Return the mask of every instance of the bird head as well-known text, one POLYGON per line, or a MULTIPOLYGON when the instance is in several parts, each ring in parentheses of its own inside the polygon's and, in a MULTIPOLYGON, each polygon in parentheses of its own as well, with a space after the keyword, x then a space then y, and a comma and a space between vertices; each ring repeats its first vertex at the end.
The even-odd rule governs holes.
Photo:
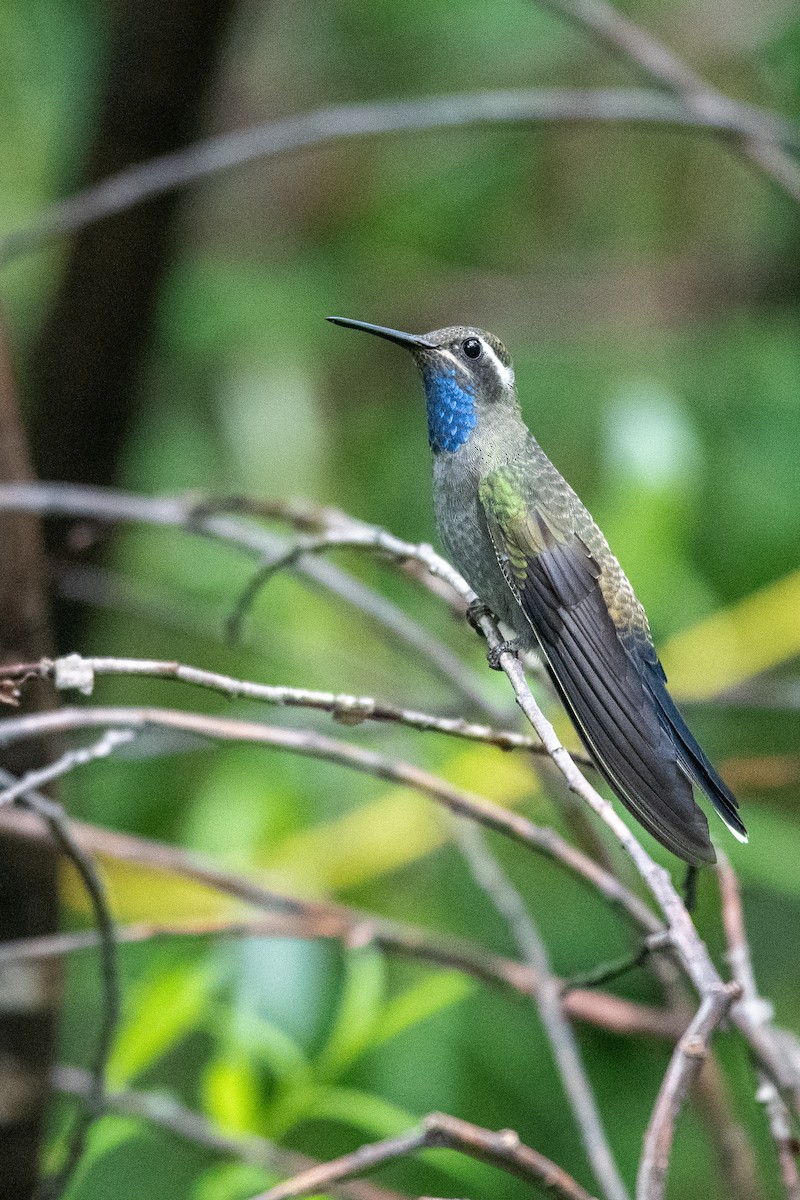
POLYGON ((328 317, 331 323, 368 332, 402 346, 411 352, 422 375, 426 395, 429 441, 434 453, 457 451, 469 441, 476 429, 488 423, 500 412, 509 409, 518 410, 512 363, 507 350, 495 336, 482 330, 462 326, 448 327, 419 336, 347 318, 328 317))

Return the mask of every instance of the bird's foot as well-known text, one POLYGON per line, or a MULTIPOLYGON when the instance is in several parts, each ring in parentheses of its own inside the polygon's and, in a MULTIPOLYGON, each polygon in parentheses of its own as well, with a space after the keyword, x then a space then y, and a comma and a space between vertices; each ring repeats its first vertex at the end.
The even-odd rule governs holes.
MULTIPOLYGON (((487 649, 487 659, 490 669, 501 671, 500 657, 505 653, 518 654, 522 648, 522 639, 504 640, 496 646, 487 649)), ((479 600, 475 600, 468 606, 466 614, 468 622, 480 636, 485 636, 479 622, 487 616, 496 621, 496 616, 489 607, 479 600)))
POLYGON ((501 656, 505 653, 510 653, 517 656, 522 648, 521 639, 518 638, 510 641, 504 640, 496 646, 490 647, 487 651, 487 660, 489 667, 493 670, 500 671, 503 669, 500 661, 501 656))
POLYGON ((479 623, 482 618, 487 617, 494 617, 494 615, 489 607, 479 600, 475 600, 467 606, 466 615, 466 619, 475 632, 482 636, 484 636, 479 623))

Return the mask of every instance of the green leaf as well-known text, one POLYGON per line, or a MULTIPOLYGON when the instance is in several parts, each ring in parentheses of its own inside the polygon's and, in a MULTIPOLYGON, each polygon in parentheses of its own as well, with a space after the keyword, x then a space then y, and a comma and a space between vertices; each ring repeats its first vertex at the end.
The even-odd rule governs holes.
MULTIPOLYGON (((292 1037, 279 1027, 262 1016, 241 1010, 235 1016, 235 1038, 246 1045, 248 1055, 256 1057, 277 1080, 291 1079, 296 1081, 300 1078, 312 1080, 312 1069, 304 1050, 292 1037)), ((212 1034, 218 1034, 223 1010, 216 1005, 207 1027, 212 1034)))
POLYGON ((307 1114, 309 1118, 337 1121, 360 1130, 374 1138, 393 1137, 412 1128, 418 1123, 418 1119, 412 1114, 375 1095, 360 1090, 340 1087, 330 1087, 321 1091, 307 1114))
POLYGON ((369 1047, 372 1032, 380 1010, 385 988, 385 977, 383 957, 373 943, 350 951, 345 958, 345 977, 338 1009, 326 1044, 320 1053, 315 1064, 317 1079, 334 1080, 369 1047))
POLYGON ((231 1022, 222 1007, 215 1005, 206 1026, 212 1035, 219 1038, 221 1029, 224 1048, 217 1063, 218 1074, 211 1082, 222 1089, 217 1099, 228 1111, 235 1123, 234 1128, 249 1130, 259 1129, 272 1139, 279 1139, 304 1118, 317 1096, 317 1086, 312 1068, 301 1046, 276 1025, 264 1018, 243 1010, 237 1011, 231 1022), (259 1101, 257 1081, 251 1066, 255 1061, 266 1067, 278 1084, 277 1094, 267 1105, 259 1101), (229 1073, 232 1066, 234 1077, 240 1067, 250 1073, 250 1080, 248 1084, 250 1113, 236 1111, 243 1098, 235 1095, 238 1081, 229 1073))
POLYGON ((213 974, 207 965, 192 967, 182 964, 169 970, 160 970, 136 988, 126 1007, 132 1015, 124 1022, 117 1036, 108 1067, 108 1079, 111 1086, 120 1087, 145 1070, 200 1024, 203 1012, 207 1005, 213 974))
POLYGON ((250 1057, 243 1051, 232 1048, 229 1052, 213 1059, 206 1068, 203 1075, 202 1086, 204 1109, 215 1123, 224 1130, 236 1133, 250 1133, 259 1129, 262 1107, 257 1076, 250 1057))
MULTIPOLYGON (((355 1089, 332 1087, 325 1090, 308 1113, 309 1118, 332 1120, 350 1126, 361 1131, 371 1140, 395 1137, 416 1127, 419 1123, 418 1117, 372 1094, 355 1089)), ((475 1163, 453 1151, 443 1150, 431 1150, 423 1152, 424 1159, 470 1187, 474 1183, 476 1171, 475 1163)))
POLYGON ((453 971, 443 971, 427 975, 416 984, 387 1002, 373 1029, 371 1043, 373 1047, 385 1044, 409 1028, 454 1005, 473 992, 475 986, 473 981, 453 971))
POLYGON ((218 1165, 205 1173, 199 1181, 194 1191, 193 1200, 246 1200, 254 1194, 277 1182, 279 1177, 254 1166, 242 1163, 227 1163, 218 1165))
MULTIPOLYGON (((106 1115, 91 1125, 84 1151, 72 1179, 66 1196, 78 1196, 86 1179, 94 1165, 106 1155, 111 1153, 126 1143, 142 1134, 142 1123, 131 1118, 112 1115, 106 1115)), ((60 1156, 53 1169, 57 1170, 62 1160, 60 1156)), ((48 1162, 48 1171, 52 1168, 48 1162)))

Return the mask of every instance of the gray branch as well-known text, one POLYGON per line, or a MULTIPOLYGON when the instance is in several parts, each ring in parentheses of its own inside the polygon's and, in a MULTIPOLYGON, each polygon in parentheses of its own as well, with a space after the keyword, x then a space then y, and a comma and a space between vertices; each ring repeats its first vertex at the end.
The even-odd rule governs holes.
MULTIPOLYGON (((668 51, 646 57, 641 49, 643 34, 624 43, 618 14, 613 36, 605 38, 632 58, 638 46, 640 64, 656 81, 674 89, 674 96, 643 88, 579 89, 551 88, 487 91, 414 100, 340 105, 210 138, 177 152, 160 156, 129 168, 52 206, 35 224, 0 240, 0 265, 30 251, 49 238, 78 229, 137 204, 253 160, 270 158, 348 138, 477 125, 602 121, 679 127, 733 135, 756 148, 758 165, 798 198, 791 160, 780 147, 800 148, 800 133, 792 121, 721 95, 697 80, 698 87, 690 90, 688 67, 673 84, 662 62, 668 51)), ((603 21, 589 22, 588 12, 604 8, 598 3, 572 3, 568 0, 552 0, 551 7, 581 23, 599 32, 603 21)))

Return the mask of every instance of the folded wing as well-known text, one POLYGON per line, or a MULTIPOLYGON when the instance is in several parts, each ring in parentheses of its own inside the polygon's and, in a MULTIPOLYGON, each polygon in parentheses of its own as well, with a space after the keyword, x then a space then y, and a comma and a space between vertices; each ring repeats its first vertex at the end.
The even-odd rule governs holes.
POLYGON ((691 864, 716 861, 705 816, 694 800, 690 778, 703 788, 736 836, 746 838, 733 797, 695 741, 666 690, 664 674, 648 636, 641 631, 619 631, 610 614, 599 583, 601 570, 585 545, 573 530, 562 529, 533 505, 498 505, 496 481, 490 477, 481 488, 481 498, 497 556, 507 581, 536 636, 552 680, 581 737, 610 786, 637 819, 660 843, 691 864))

